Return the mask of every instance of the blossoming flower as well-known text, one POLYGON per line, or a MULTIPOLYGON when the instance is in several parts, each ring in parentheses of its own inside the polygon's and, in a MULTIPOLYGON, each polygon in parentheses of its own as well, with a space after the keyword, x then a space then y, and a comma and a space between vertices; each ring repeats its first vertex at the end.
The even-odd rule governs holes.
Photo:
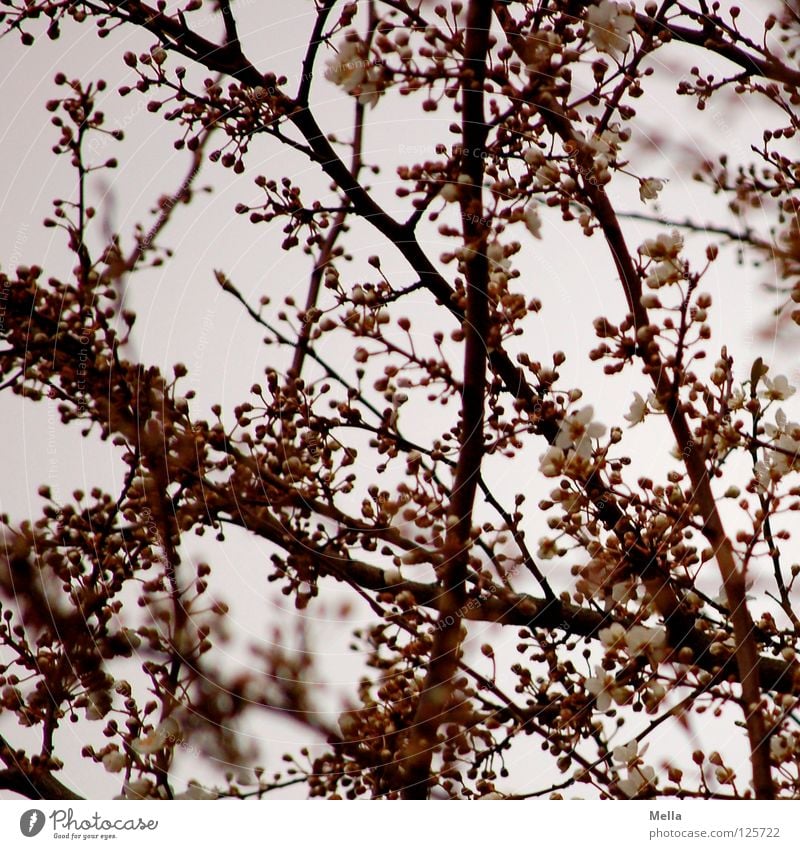
POLYGON ((561 37, 555 32, 542 30, 531 34, 525 39, 523 54, 526 64, 526 70, 531 73, 545 69, 550 65, 553 55, 560 50, 562 43, 561 37))
POLYGON ((631 427, 643 421, 648 411, 647 402, 640 393, 634 391, 634 399, 630 405, 629 412, 623 417, 630 422, 631 427))
POLYGON ((671 284, 683 279, 684 275, 683 269, 674 259, 668 259, 658 263, 650 268, 645 282, 649 289, 658 289, 665 285, 671 284))
POLYGON ((640 181, 639 192, 640 199, 644 202, 657 199, 660 192, 664 187, 664 183, 662 180, 654 178, 650 178, 640 181))
POLYGON ((617 3, 610 0, 602 0, 597 5, 590 7, 587 13, 587 19, 590 28, 589 37, 598 51, 608 54, 615 60, 628 49, 630 42, 630 35, 635 26, 635 20, 630 7, 620 7, 617 3))
POLYGON ((585 690, 595 697, 595 703, 598 711, 605 712, 610 708, 612 701, 618 704, 623 704, 629 696, 626 688, 619 686, 613 676, 608 673, 600 666, 596 666, 594 676, 586 679, 585 690))
POLYGON ((591 455, 592 448, 591 441, 602 437, 606 431, 606 427, 600 423, 592 421, 593 408, 590 404, 571 414, 562 420, 559 426, 559 433, 556 438, 556 446, 562 450, 571 449, 579 458, 588 459, 591 455))
POLYGON ((124 798, 131 799, 137 799, 150 797, 154 788, 152 782, 148 779, 135 779, 125 783, 123 790, 124 792, 124 798))
POLYGON ((638 587, 634 579, 629 579, 625 581, 619 581, 613 584, 612 589, 611 597, 613 601, 619 604, 624 604, 631 600, 635 600, 638 596, 638 587))
POLYGON ((731 393, 728 400, 728 406, 729 410, 734 411, 743 409, 746 399, 744 392, 740 389, 736 387, 731 393))
POLYGON ((770 739, 770 751, 773 758, 776 762, 781 762, 787 759, 793 752, 793 746, 792 741, 781 735, 773 735, 770 739))
POLYGON ((632 739, 629 743, 615 747, 612 752, 612 756, 613 760, 623 764, 629 765, 636 760, 638 756, 646 751, 647 746, 643 746, 641 754, 638 749, 638 741, 632 739))
POLYGON ((349 33, 345 40, 338 48, 337 56, 328 61, 324 77, 344 89, 347 93, 358 97, 360 104, 372 106, 376 105, 380 95, 377 84, 378 78, 378 72, 370 63, 367 57, 367 47, 361 40, 349 33))
POLYGON ((673 231, 669 234, 660 233, 655 239, 647 239, 638 249, 640 254, 656 260, 661 260, 676 259, 683 247, 683 239, 677 231, 673 231))
POLYGON ((764 391, 759 392, 760 396, 769 400, 785 400, 795 394, 796 388, 790 384, 786 376, 782 375, 777 375, 773 380, 765 376, 762 380, 766 388, 764 391))
POLYGON ((546 188, 554 185, 559 180, 560 174, 559 170, 555 167, 549 164, 542 164, 537 170, 535 174, 534 186, 538 189, 546 188))
POLYGON ((628 773, 627 777, 617 782, 618 789, 628 798, 633 798, 639 795, 645 790, 650 787, 654 787, 656 783, 655 769, 650 766, 637 766, 632 768, 628 768, 628 773))
POLYGON ((621 148, 623 142, 629 138, 629 131, 621 129, 619 123, 613 123, 599 134, 595 134, 588 140, 585 143, 593 153, 607 157, 607 161, 614 159, 621 148))
POLYGON ((132 745, 133 749, 140 754, 153 754, 161 750, 164 746, 166 740, 156 729, 135 740, 132 745))
POLYGON ((125 756, 120 752, 115 750, 108 753, 101 759, 105 770, 111 773, 117 773, 123 770, 126 764, 125 756))
POLYGON ((666 632, 660 628, 650 628, 639 625, 634 625, 627 631, 625 639, 628 650, 631 656, 647 655, 656 660, 662 659, 666 652, 666 632))
POLYGON ((626 630, 621 624, 615 622, 607 628, 600 630, 598 634, 601 641, 606 648, 618 648, 624 646, 626 635, 626 630))
POLYGON ((338 47, 337 56, 328 61, 324 77, 344 89, 347 93, 351 93, 365 80, 368 66, 364 55, 365 49, 363 44, 360 40, 348 38, 338 47))
POLYGON ((585 688, 588 692, 595 696, 596 706, 599 711, 604 712, 610 708, 611 704, 611 699, 610 688, 613 683, 613 678, 599 666, 595 668, 595 675, 586 679, 585 688))
POLYGON ((776 482, 792 471, 800 471, 800 424, 788 420, 784 411, 779 408, 776 412, 775 424, 769 423, 765 424, 765 431, 775 449, 765 451, 763 458, 756 463, 754 469, 757 481, 763 489, 767 489, 772 482, 776 482))
POLYGON ((523 155, 524 162, 529 165, 541 165, 544 161, 544 155, 538 147, 533 146, 526 149, 523 155))
POLYGON ((540 470, 545 477, 556 477, 562 473, 566 459, 563 450, 552 445, 540 458, 540 470))
POLYGON ((135 750, 141 754, 152 754, 157 752, 164 748, 169 742, 175 742, 181 734, 179 725, 175 719, 167 717, 155 728, 148 733, 134 741, 132 745, 135 750))

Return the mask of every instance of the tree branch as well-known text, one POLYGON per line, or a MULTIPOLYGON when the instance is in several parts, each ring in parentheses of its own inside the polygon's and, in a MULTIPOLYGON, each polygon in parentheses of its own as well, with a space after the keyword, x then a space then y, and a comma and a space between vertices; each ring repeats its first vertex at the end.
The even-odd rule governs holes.
POLYGON ((431 650, 431 657, 415 716, 398 756, 397 780, 401 782, 403 798, 420 799, 428 796, 431 766, 439 724, 444 720, 452 689, 452 679, 457 669, 461 638, 461 611, 466 601, 466 581, 471 541, 472 513, 484 448, 484 414, 489 326, 488 295, 488 260, 486 254, 488 227, 484 221, 482 187, 484 162, 476 153, 484 148, 487 132, 484 113, 484 85, 491 19, 491 4, 480 0, 471 0, 468 8, 465 35, 465 56, 462 66, 462 143, 464 152, 462 172, 470 178, 461 199, 464 243, 471 255, 467 262, 467 304, 463 330, 465 335, 464 386, 462 396, 459 457, 447 517, 447 530, 439 579, 443 591, 437 629, 431 650))

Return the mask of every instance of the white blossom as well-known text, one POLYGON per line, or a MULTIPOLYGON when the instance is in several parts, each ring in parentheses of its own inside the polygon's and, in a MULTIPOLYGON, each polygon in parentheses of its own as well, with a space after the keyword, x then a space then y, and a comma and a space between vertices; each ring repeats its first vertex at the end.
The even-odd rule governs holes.
POLYGON ((627 632, 625 637, 626 645, 631 656, 646 655, 650 656, 657 660, 662 658, 666 651, 666 632, 660 628, 650 628, 639 625, 634 625, 627 632))
POLYGON ((495 240, 487 246, 487 257, 492 265, 504 266, 507 261, 505 259, 505 250, 503 246, 500 242, 495 240))
POLYGON ((741 389, 737 388, 732 391, 728 400, 728 408, 733 411, 740 410, 744 407, 746 400, 744 392, 741 389))
POLYGON ((631 600, 635 600, 638 596, 638 589, 635 580, 631 579, 627 581, 614 583, 612 590, 611 596, 614 602, 618 604, 624 604, 631 600))
POLYGON ((133 742, 132 747, 138 754, 153 754, 163 749, 166 741, 164 737, 155 730, 153 730, 142 737, 138 738, 133 742))
POLYGON ((676 230, 669 234, 659 233, 655 239, 647 239, 639 248, 639 253, 656 260, 661 260, 676 259, 683 247, 683 238, 676 230))
POLYGON ((381 93, 377 83, 377 74, 373 69, 369 69, 367 76, 367 80, 362 83, 359 88, 358 99, 359 103, 363 106, 368 106, 372 107, 376 106, 380 98, 381 93))
POLYGON ((103 766, 109 773, 117 773, 123 770, 126 764, 126 757, 120 752, 115 750, 107 753, 102 759, 103 766))
POLYGON ((630 422, 631 427, 643 421, 648 411, 647 402, 640 393, 634 391, 634 399, 630 405, 629 412, 623 417, 630 422))
POLYGON ((134 741, 132 745, 135 751, 141 754, 152 754, 157 752, 164 748, 170 742, 174 743, 181 735, 180 727, 175 719, 167 717, 155 728, 143 736, 134 741))
POLYGON ((584 459, 589 459, 592 449, 591 440, 601 438, 606 433, 606 427, 600 423, 592 421, 593 408, 590 404, 571 414, 563 419, 559 426, 559 432, 556 438, 556 446, 562 450, 571 449, 575 455, 584 459))
POLYGON ((531 73, 547 68, 550 64, 554 54, 560 50, 562 43, 561 37, 557 33, 548 30, 535 32, 526 37, 523 49, 523 54, 526 64, 526 70, 531 73))
POLYGON ((147 779, 136 779, 125 783, 124 788, 124 794, 126 799, 149 798, 153 789, 153 785, 151 781, 147 779))
POLYGON ((535 205, 532 203, 525 208, 524 215, 524 219, 526 227, 531 234, 537 239, 541 239, 541 219, 535 205))
POLYGON ((621 792, 629 798, 634 798, 647 788, 655 786, 656 780, 654 767, 648 766, 637 766, 628 770, 628 776, 624 779, 618 781, 617 785, 621 792))
POLYGON ((587 13, 587 18, 590 28, 589 35, 591 40, 598 51, 605 53, 616 59, 629 48, 630 40, 630 35, 636 25, 631 8, 626 6, 622 7, 610 0, 602 0, 597 5, 590 7, 587 13))
POLYGON ((336 57, 328 61, 324 77, 344 89, 347 93, 358 97, 359 102, 363 105, 375 106, 380 96, 380 91, 377 85, 379 74, 367 59, 367 46, 350 32, 343 42, 339 45, 336 57))
POLYGON ((769 423, 765 424, 765 431, 775 449, 764 452, 764 459, 755 464, 756 478, 763 488, 767 488, 771 481, 776 481, 791 471, 800 470, 800 424, 788 420, 783 409, 779 408, 776 412, 775 424, 769 423))
POLYGON ((592 141, 598 151, 607 155, 613 156, 621 149, 622 143, 629 137, 629 131, 623 131, 618 123, 613 123, 599 134, 594 136, 592 141))
POLYGON ((625 645, 626 635, 626 630, 622 624, 614 622, 607 628, 600 630, 598 635, 601 641, 606 648, 617 648, 625 645))
POLYGON ((360 40, 349 37, 338 47, 337 55, 328 61, 324 77, 343 88, 347 93, 351 93, 366 79, 368 64, 364 56, 364 46, 360 40))
POLYGON ((662 180, 654 178, 649 178, 640 181, 639 192, 640 199, 644 202, 657 199, 659 193, 664 187, 664 183, 662 180))
POLYGON ((659 262, 655 265, 650 267, 645 282, 649 289, 658 289, 665 285, 671 284, 683 279, 684 273, 682 267, 675 261, 671 259, 667 259, 659 262))
POLYGON ((792 753, 794 748, 792 741, 783 736, 775 734, 770 739, 770 751, 772 756, 776 761, 781 762, 787 759, 792 753))
MULTIPOLYGON (((612 759, 620 763, 629 764, 635 760, 639 754, 638 747, 638 741, 632 739, 629 743, 615 747, 612 751, 612 759)), ((644 747, 643 752, 647 749, 644 747)))
POLYGON ((545 477, 556 477, 562 473, 566 461, 564 451, 557 447, 551 446, 540 458, 540 470, 545 477))
POLYGON ((785 400, 795 394, 797 388, 789 383, 788 378, 784 375, 777 375, 773 380, 765 376, 762 380, 767 389, 759 393, 760 396, 769 400, 785 400))
POLYGON ((614 678, 600 666, 596 666, 594 675, 586 679, 585 690, 594 696, 597 710, 603 713, 610 708, 612 701, 621 704, 628 698, 628 692, 624 687, 620 687, 614 678))

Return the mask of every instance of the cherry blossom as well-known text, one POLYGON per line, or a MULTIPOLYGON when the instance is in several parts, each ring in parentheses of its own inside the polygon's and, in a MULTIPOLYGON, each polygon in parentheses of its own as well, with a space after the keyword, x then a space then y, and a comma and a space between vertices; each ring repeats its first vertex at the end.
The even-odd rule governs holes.
POLYGON ((631 7, 621 6, 617 3, 610 0, 602 0, 597 5, 590 7, 587 11, 587 20, 590 26, 590 38, 598 51, 608 54, 617 61, 628 48, 630 43, 630 35, 635 26, 635 20, 633 16, 631 7))
POLYGON ((628 413, 623 417, 629 422, 631 427, 643 421, 648 411, 647 402, 640 393, 634 391, 634 399, 631 404, 628 413))
POLYGON ((559 433, 556 439, 556 447, 574 452, 575 455, 583 459, 587 459, 591 456, 592 448, 592 440, 601 438, 606 432, 606 426, 592 420, 594 410, 591 405, 586 405, 582 409, 571 414, 562 420, 559 427, 559 433))
POLYGON ((650 766, 636 766, 632 768, 628 768, 628 773, 627 777, 617 782, 618 789, 628 798, 633 798, 639 795, 645 790, 656 785, 657 781, 654 768, 650 766))
POLYGON ((339 46, 337 56, 328 61, 324 77, 344 89, 344 91, 357 97, 361 105, 376 106, 381 93, 378 87, 379 74, 367 59, 367 47, 352 31, 339 46))
POLYGON ((613 760, 626 765, 629 765, 636 761, 637 758, 647 750, 647 746, 643 747, 641 752, 639 752, 639 746, 637 740, 632 740, 625 744, 615 747, 612 752, 612 756, 613 760))
POLYGON ((657 199, 659 194, 664 187, 664 183, 662 180, 654 178, 649 178, 640 181, 639 192, 640 199, 644 202, 657 199))
POLYGON ((671 259, 667 259, 656 264, 651 267, 646 278, 646 285, 652 289, 658 289, 665 285, 675 283, 683 279, 684 275, 683 268, 675 261, 671 259))
POLYGON ((107 772, 117 773, 123 770, 128 762, 126 758, 121 752, 114 750, 105 755, 102 759, 103 765, 107 772))
POLYGON ((324 77, 344 89, 347 93, 351 93, 366 80, 369 63, 366 59, 365 46, 354 33, 350 33, 338 47, 337 55, 328 61, 324 77))
POLYGON ((624 626, 617 622, 615 622, 607 628, 601 629, 598 636, 605 647, 611 649, 619 648, 625 645, 626 639, 626 630, 624 626))
POLYGON ((524 49, 524 56, 526 63, 526 70, 531 73, 547 69, 556 53, 560 51, 562 44, 561 38, 557 33, 547 30, 540 30, 526 37, 524 49))
POLYGON ((759 392, 760 396, 769 400, 785 400, 795 394, 797 388, 789 383, 788 378, 784 375, 778 375, 771 379, 765 375, 762 380, 766 388, 764 391, 759 392))
POLYGON ((640 254, 655 260, 673 260, 677 258, 683 247, 683 237, 675 230, 669 234, 659 233, 656 238, 645 240, 638 250, 640 254))
POLYGON ((665 657, 667 646, 666 632, 661 628, 651 628, 640 625, 634 625, 627 632, 625 638, 626 644, 631 656, 647 655, 654 659, 659 660, 665 657))
POLYGON ((605 712, 611 707, 612 703, 624 704, 629 697, 629 691, 625 687, 618 684, 615 678, 600 666, 595 666, 594 675, 586 679, 585 690, 595 697, 595 703, 598 711, 605 712))
POLYGON ((540 458, 540 471, 547 477, 555 477, 561 474, 565 465, 566 459, 564 451, 560 448, 552 445, 540 458))

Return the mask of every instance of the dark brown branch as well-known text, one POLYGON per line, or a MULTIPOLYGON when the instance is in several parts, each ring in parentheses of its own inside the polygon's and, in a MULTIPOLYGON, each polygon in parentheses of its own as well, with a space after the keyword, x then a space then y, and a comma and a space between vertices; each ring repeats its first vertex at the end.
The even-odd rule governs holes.
POLYGON ((1 735, 0 738, 0 759, 7 768, 0 770, 0 790, 8 790, 31 800, 53 799, 58 800, 78 800, 83 798, 61 783, 49 770, 35 766, 19 752, 15 752, 1 735))
POLYGON ((438 575, 442 591, 440 612, 429 663, 413 724, 409 730, 399 753, 397 776, 405 799, 424 799, 428 796, 432 761, 439 726, 446 718, 445 707, 451 695, 453 677, 458 667, 461 636, 461 611, 465 604, 473 508, 484 449, 484 415, 489 324, 487 239, 488 229, 483 216, 483 158, 474 154, 484 148, 487 132, 484 113, 484 85, 491 19, 491 4, 480 0, 472 0, 468 8, 465 35, 465 56, 462 67, 462 142, 464 151, 462 173, 470 177, 461 199, 464 243, 471 252, 466 264, 467 303, 463 329, 465 338, 464 385, 462 396, 459 457, 448 512, 443 564, 438 575))
POLYGON ((307 106, 313 75, 314 64, 319 47, 324 42, 323 33, 328 16, 335 4, 336 0, 326 0, 317 11, 317 16, 302 64, 302 73, 300 85, 295 99, 298 104, 307 106))
MULTIPOLYGON (((795 87, 800 86, 800 72, 779 62, 749 53, 723 37, 716 27, 712 27, 713 31, 697 30, 671 24, 662 24, 664 31, 676 40, 706 49, 721 56, 742 68, 749 74, 759 76, 795 87)), ((643 14, 637 14, 636 19, 640 26, 648 28, 652 26, 652 18, 643 14)))

